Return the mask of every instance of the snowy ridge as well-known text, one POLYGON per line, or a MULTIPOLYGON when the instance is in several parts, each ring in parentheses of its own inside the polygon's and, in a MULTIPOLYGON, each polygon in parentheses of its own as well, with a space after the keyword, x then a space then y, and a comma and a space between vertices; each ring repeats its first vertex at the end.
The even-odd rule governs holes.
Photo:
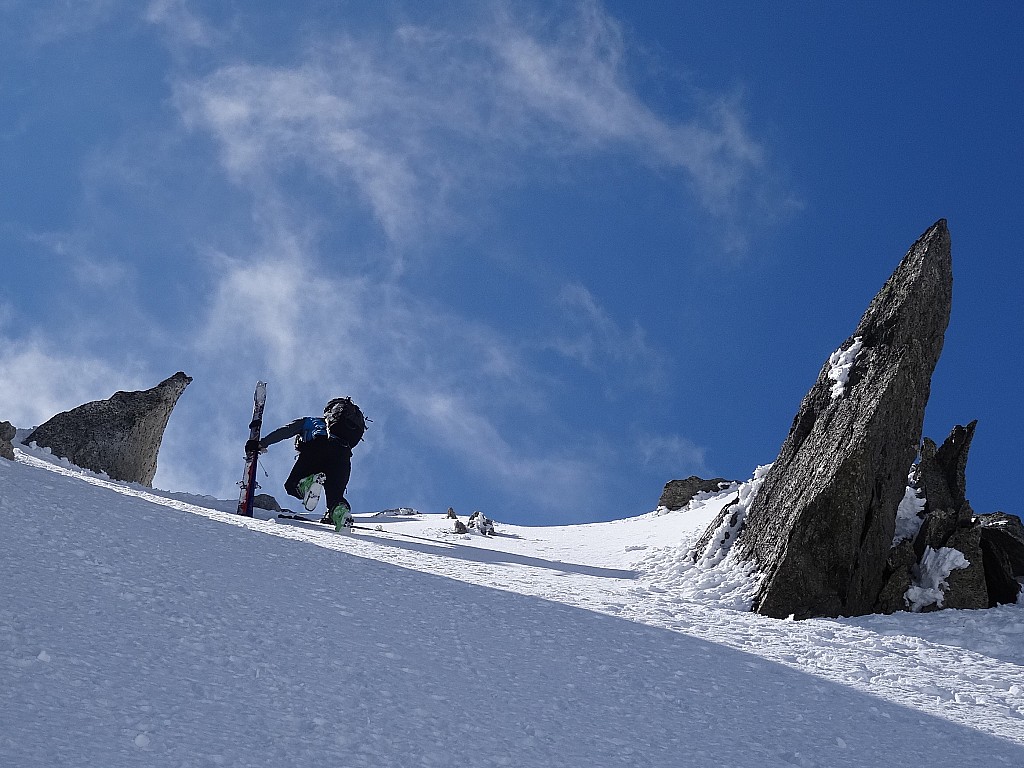
POLYGON ((37 451, 18 451, 18 463, 0 461, 0 572, 7 594, 0 611, 0 765, 465 765, 834 766, 1024 764, 1024 606, 787 623, 721 607, 729 590, 696 587, 699 570, 681 568, 693 540, 736 491, 697 500, 682 511, 581 526, 538 528, 498 525, 498 536, 456 535, 442 514, 356 518, 385 530, 339 535, 320 526, 283 520, 238 518, 209 500, 115 483, 68 466, 37 451))

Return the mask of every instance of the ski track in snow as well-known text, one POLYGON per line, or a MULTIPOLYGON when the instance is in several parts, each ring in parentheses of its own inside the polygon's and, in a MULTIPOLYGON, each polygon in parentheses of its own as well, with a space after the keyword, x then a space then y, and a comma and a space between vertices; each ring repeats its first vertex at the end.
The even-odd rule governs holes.
POLYGON ((711 499, 703 510, 564 528, 499 527, 497 537, 456 536, 442 517, 357 519, 393 531, 344 534, 307 524, 230 515, 235 504, 111 482, 34 451, 18 451, 18 463, 0 460, 0 692, 0 765, 492 766, 837 766, 997 764, 1024 767, 1024 606, 831 620, 778 621, 699 602, 666 574, 687 540, 725 501, 711 499))

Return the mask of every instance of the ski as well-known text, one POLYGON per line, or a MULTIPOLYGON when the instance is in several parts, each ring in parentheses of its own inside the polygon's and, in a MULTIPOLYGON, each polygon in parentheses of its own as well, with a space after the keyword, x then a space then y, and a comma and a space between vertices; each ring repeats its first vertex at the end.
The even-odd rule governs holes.
MULTIPOLYGON (((277 515, 278 518, 296 520, 325 526, 334 529, 334 522, 327 523, 320 519, 316 519, 293 513, 289 510, 285 510, 277 515)), ((379 524, 375 527, 354 524, 343 527, 345 530, 350 529, 354 529, 396 535, 409 535, 396 531, 389 531, 379 524)))
MULTIPOLYGON (((277 515, 278 518, 298 520, 306 522, 321 524, 321 520, 307 517, 302 515, 291 513, 286 513, 282 512, 277 515)), ((325 522, 324 525, 328 525, 325 522)))
MULTIPOLYGON (((239 485, 241 490, 236 514, 249 517, 253 517, 253 498, 258 485, 256 481, 259 451, 246 452, 244 473, 239 485)), ((266 397, 266 382, 258 381, 255 389, 254 398, 253 418, 249 426, 250 428, 249 440, 259 440, 266 397)))
MULTIPOLYGON (((334 528, 334 522, 326 522, 321 518, 312 518, 302 515, 293 513, 289 510, 285 510, 277 515, 278 518, 295 520, 322 525, 326 527, 334 528)), ((363 530, 369 530, 379 532, 387 532, 381 525, 374 528, 352 524, 343 528, 355 528, 363 530)))
MULTIPOLYGON (((367 531, 373 533, 382 533, 388 536, 399 536, 426 542, 433 544, 450 542, 443 539, 431 538, 389 529, 379 524, 372 527, 364 525, 354 524, 344 527, 342 531, 367 531)), ((319 519, 315 519, 293 513, 289 510, 285 510, 277 515, 278 518, 300 521, 322 526, 333 529, 334 523, 325 523, 319 519)))

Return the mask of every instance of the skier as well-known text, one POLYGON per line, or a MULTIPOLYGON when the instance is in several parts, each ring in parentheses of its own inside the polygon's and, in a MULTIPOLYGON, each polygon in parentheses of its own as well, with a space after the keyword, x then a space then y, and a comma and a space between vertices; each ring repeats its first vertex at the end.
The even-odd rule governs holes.
POLYGON ((256 447, 262 454, 271 445, 290 437, 295 437, 298 454, 292 469, 284 484, 285 492, 303 500, 319 474, 323 475, 323 488, 326 493, 327 511, 320 522, 334 525, 337 532, 352 524, 351 507, 344 495, 350 477, 352 449, 361 439, 366 427, 363 414, 349 398, 334 398, 325 406, 323 418, 301 417, 275 430, 258 440, 254 446, 247 443, 246 450, 256 447))

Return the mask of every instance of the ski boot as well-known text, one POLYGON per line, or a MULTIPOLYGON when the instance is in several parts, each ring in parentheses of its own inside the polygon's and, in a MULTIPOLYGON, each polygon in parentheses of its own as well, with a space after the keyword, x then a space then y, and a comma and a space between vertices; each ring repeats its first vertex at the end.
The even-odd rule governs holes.
POLYGON ((346 503, 342 502, 335 506, 331 512, 331 516, 336 532, 340 532, 345 528, 351 528, 354 522, 350 508, 346 503))
POLYGON ((318 503, 323 490, 323 484, 326 478, 323 472, 303 478, 298 485, 298 489, 303 497, 303 505, 307 511, 314 511, 318 503))

